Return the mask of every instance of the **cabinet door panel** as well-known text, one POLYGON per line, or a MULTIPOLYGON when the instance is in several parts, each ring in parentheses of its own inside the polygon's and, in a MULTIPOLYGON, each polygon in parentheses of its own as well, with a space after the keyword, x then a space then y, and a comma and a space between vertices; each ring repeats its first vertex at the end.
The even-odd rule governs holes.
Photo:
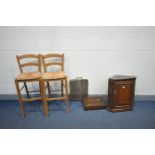
POLYGON ((125 84, 121 83, 123 84, 118 84, 116 83, 114 92, 115 96, 115 99, 116 105, 120 106, 123 105, 121 106, 125 105, 129 105, 131 104, 132 92, 133 85, 131 84, 127 84, 123 83, 125 84))

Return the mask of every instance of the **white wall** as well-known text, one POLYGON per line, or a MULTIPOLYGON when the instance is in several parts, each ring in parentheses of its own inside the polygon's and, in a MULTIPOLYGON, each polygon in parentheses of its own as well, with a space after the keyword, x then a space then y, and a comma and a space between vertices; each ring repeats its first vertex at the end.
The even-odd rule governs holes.
POLYGON ((136 90, 136 94, 141 95, 143 94, 148 95, 155 95, 155 27, 0 27, 0 94, 15 94, 16 92, 14 84, 14 78, 19 72, 15 56, 18 54, 29 53, 37 53, 60 52, 65 53, 65 70, 69 77, 69 79, 79 76, 89 79, 89 94, 107 94, 108 78, 115 74, 137 75, 136 90))

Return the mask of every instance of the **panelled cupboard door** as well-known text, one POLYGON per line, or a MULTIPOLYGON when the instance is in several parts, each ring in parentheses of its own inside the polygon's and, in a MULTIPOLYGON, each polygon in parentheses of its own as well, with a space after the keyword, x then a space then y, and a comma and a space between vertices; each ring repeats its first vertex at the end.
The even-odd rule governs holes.
POLYGON ((128 76, 118 75, 109 79, 108 90, 108 110, 114 112, 119 111, 123 111, 132 110, 133 108, 134 99, 135 81, 136 77, 132 76, 128 76))
POLYGON ((115 102, 116 106, 131 105, 133 92, 132 93, 133 88, 133 84, 132 81, 128 81, 124 82, 125 81, 119 82, 118 80, 115 84, 114 92, 115 98, 115 102))

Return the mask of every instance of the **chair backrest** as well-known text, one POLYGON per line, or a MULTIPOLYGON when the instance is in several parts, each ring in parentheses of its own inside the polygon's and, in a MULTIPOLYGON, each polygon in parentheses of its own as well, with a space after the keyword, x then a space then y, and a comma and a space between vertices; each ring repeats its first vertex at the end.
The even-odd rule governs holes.
POLYGON ((42 62, 43 64, 44 72, 47 72, 47 68, 51 66, 51 67, 55 66, 59 66, 61 71, 64 71, 64 54, 63 53, 61 54, 53 54, 55 53, 51 54, 53 53, 49 54, 41 55, 42 62))
POLYGON ((33 67, 31 66, 36 67, 37 67, 38 72, 41 72, 41 65, 40 54, 25 54, 23 55, 19 55, 21 56, 17 55, 16 57, 19 67, 21 73, 25 72, 24 71, 23 68, 26 67, 33 67), (21 62, 26 59, 27 61, 25 62, 21 62), (28 59, 31 59, 31 62, 30 60, 28 63, 28 59), (33 59, 33 62, 32 60, 33 59))

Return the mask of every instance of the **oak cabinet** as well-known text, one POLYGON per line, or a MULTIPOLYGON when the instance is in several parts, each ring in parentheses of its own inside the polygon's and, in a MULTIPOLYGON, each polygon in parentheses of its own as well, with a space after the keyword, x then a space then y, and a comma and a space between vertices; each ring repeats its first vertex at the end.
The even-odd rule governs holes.
POLYGON ((136 77, 134 76, 116 75, 110 78, 109 77, 108 88, 108 110, 113 112, 120 111, 132 110, 133 109, 134 99, 135 85, 136 77))

